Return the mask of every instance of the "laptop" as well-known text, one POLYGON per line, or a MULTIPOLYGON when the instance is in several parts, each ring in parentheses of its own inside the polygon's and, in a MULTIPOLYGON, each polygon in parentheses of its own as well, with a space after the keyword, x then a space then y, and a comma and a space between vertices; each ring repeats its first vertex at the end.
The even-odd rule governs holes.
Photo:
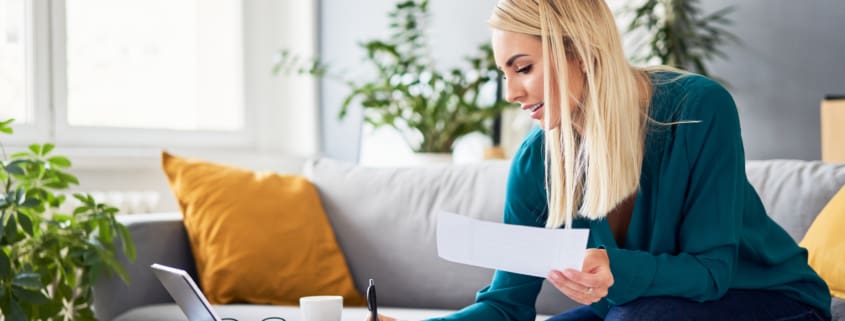
POLYGON ((188 273, 184 270, 155 263, 151 267, 153 272, 190 321, 221 321, 221 319, 215 312, 204 295, 188 273))

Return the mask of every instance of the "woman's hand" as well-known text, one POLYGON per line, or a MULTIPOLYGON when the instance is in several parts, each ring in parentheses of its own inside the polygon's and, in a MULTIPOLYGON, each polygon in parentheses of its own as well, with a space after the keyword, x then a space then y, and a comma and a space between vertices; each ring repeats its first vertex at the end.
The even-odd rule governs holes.
POLYGON ((573 269, 567 269, 563 271, 554 270, 550 272, 547 278, 553 285, 568 297, 575 301, 586 305, 594 303, 607 296, 609 287, 613 286, 614 280, 610 268, 610 263, 605 249, 587 249, 583 264, 582 271, 577 271, 573 269))
MULTIPOLYGON (((378 314, 378 321, 403 321, 401 320, 383 315, 382 314, 378 314)), ((365 320, 366 321, 371 321, 371 317, 368 313, 368 315, 365 320)))

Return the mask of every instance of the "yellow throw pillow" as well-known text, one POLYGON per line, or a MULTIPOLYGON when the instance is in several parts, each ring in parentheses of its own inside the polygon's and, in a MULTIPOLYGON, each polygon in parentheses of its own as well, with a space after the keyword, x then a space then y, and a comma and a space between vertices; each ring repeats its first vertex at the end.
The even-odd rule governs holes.
POLYGON ((845 185, 827 204, 813 222, 800 244, 809 251, 809 264, 827 283, 833 296, 845 299, 845 260, 842 259, 845 255, 845 216, 845 185))
POLYGON ((298 305, 298 297, 313 295, 343 295, 345 305, 363 305, 364 299, 355 287, 344 257, 337 243, 314 186, 305 177, 255 172, 234 167, 179 157, 162 152, 162 165, 184 217, 184 222, 195 259, 199 279, 210 302, 216 304, 243 302, 259 304, 298 305))

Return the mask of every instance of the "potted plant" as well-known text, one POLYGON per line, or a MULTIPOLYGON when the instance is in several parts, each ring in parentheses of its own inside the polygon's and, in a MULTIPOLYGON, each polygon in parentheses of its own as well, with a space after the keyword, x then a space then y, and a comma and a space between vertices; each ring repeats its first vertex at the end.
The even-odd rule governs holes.
MULTIPOLYGON (((57 192, 79 183, 76 177, 66 172, 72 163, 65 157, 51 154, 54 144, 31 144, 28 150, 7 156, 1 143, 3 157, 0 167, 0 180, 4 188, 0 196, 0 309, 6 321, 67 319, 74 320, 94 320, 92 287, 99 275, 111 272, 116 273, 127 283, 127 273, 117 259, 117 243, 122 244, 122 249, 130 260, 134 260, 135 249, 127 228, 115 219, 117 208, 97 202, 89 195, 73 194, 80 204, 70 213, 60 213, 59 208, 66 200, 66 196, 57 192)), ((12 134, 12 119, 0 122, 0 133, 12 134)))
POLYGON ((716 57, 725 57, 719 46, 728 41, 738 42, 738 38, 724 28, 732 24, 728 16, 733 11, 734 7, 725 7, 707 15, 703 15, 698 0, 644 0, 640 5, 631 7, 627 10, 634 15, 628 26, 628 34, 636 39, 640 34, 645 35, 637 45, 631 60, 642 63, 658 63, 688 70, 706 76, 711 76, 703 62, 716 57))
POLYGON ((360 45, 365 54, 365 63, 370 65, 375 72, 375 76, 366 80, 348 79, 330 72, 328 67, 317 59, 305 61, 285 50, 281 52, 273 73, 308 73, 316 76, 333 78, 344 82, 350 91, 343 101, 339 115, 342 119, 353 104, 362 106, 364 112, 364 121, 376 128, 385 126, 395 128, 414 151, 420 153, 451 153, 455 139, 473 132, 490 134, 493 121, 503 109, 512 106, 497 97, 496 84, 501 72, 495 67, 491 46, 481 45, 477 54, 466 58, 467 68, 455 68, 445 71, 437 70, 430 56, 424 30, 428 17, 428 0, 411 0, 398 3, 389 14, 391 35, 388 39, 367 41, 360 45))

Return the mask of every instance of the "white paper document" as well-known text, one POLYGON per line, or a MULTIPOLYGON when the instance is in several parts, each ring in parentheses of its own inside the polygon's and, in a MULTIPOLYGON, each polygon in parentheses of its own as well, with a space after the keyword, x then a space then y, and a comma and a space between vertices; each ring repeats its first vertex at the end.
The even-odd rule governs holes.
POLYGON ((454 262, 545 278, 551 270, 563 270, 567 268, 581 270, 589 233, 589 229, 550 229, 490 222, 475 219, 443 211, 439 211, 436 234, 438 254, 443 259, 454 262))

